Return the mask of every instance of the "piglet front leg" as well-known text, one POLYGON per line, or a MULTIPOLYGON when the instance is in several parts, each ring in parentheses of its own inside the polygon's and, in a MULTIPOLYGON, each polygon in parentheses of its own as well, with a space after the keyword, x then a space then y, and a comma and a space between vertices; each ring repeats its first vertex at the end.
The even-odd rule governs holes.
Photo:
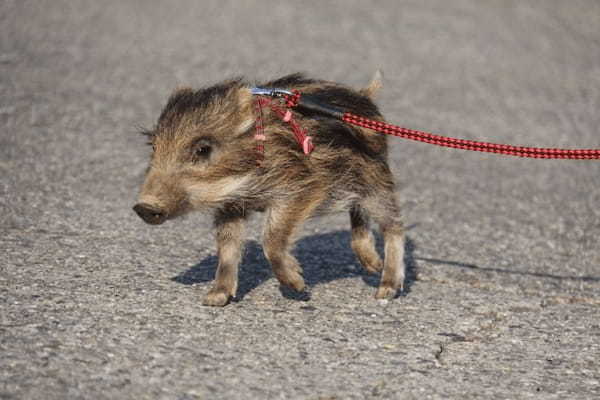
POLYGON ((302 225, 312 214, 322 200, 323 192, 316 191, 302 194, 279 202, 268 210, 263 241, 263 246, 266 257, 270 263, 275 276, 281 284, 300 292, 304 290, 305 284, 302 275, 302 269, 296 258, 289 252, 293 245, 295 235, 302 225))
POLYGON ((232 206, 220 209, 216 212, 215 219, 215 223, 217 231, 216 237, 218 252, 218 265, 215 280, 211 289, 203 299, 203 304, 209 306, 225 306, 231 298, 235 296, 238 284, 238 267, 242 257, 244 241, 244 235, 246 215, 243 211, 232 206))

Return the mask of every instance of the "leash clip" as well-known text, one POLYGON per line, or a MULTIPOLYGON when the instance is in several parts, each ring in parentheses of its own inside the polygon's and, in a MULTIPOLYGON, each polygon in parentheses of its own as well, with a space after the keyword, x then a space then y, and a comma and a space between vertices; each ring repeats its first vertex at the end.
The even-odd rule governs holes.
POLYGON ((290 96, 294 94, 290 91, 282 89, 274 88, 270 88, 252 87, 251 90, 252 95, 259 95, 273 97, 282 98, 285 96, 290 96))

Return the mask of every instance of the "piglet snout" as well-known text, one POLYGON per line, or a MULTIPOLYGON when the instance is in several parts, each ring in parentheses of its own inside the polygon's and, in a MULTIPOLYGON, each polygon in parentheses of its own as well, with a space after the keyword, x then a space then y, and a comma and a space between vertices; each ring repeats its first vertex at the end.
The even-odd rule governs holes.
POLYGON ((152 205, 145 203, 138 203, 132 208, 146 223, 155 225, 163 223, 167 218, 167 214, 164 210, 157 206, 152 205))

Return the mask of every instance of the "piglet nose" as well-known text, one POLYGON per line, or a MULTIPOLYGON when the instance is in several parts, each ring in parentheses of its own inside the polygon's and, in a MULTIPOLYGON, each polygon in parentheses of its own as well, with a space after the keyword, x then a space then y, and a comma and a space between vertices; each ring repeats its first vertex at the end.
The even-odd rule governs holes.
POLYGON ((158 207, 145 203, 138 203, 132 208, 146 223, 151 224, 161 224, 167 219, 167 215, 165 211, 158 207))

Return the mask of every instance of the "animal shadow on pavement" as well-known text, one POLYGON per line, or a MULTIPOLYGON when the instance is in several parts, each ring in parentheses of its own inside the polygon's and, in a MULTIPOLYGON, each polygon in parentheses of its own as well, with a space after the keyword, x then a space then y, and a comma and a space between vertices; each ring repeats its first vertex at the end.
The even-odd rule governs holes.
MULTIPOLYGON (((346 231, 336 231, 304 237, 297 241, 292 253, 296 256, 303 268, 303 274, 307 288, 339 279, 360 276, 368 286, 378 287, 380 276, 367 274, 356 258, 350 247, 350 233, 346 231)), ((248 293, 272 277, 271 268, 264 256, 262 248, 256 241, 248 241, 246 245, 244 256, 240 266, 238 292, 234 301, 239 301, 248 293)), ((176 282, 186 285, 190 285, 213 282, 218 260, 214 254, 205 258, 199 263, 171 279, 176 282)), ((416 276, 415 265, 413 254, 415 247, 411 239, 407 237, 405 247, 406 278, 403 291, 399 296, 404 296, 408 294, 416 276)), ((298 294, 292 290, 282 287, 280 289, 283 296, 294 300, 305 301, 310 299, 310 290, 298 294)), ((379 253, 383 256, 383 244, 380 236, 376 235, 376 246, 379 253)))

